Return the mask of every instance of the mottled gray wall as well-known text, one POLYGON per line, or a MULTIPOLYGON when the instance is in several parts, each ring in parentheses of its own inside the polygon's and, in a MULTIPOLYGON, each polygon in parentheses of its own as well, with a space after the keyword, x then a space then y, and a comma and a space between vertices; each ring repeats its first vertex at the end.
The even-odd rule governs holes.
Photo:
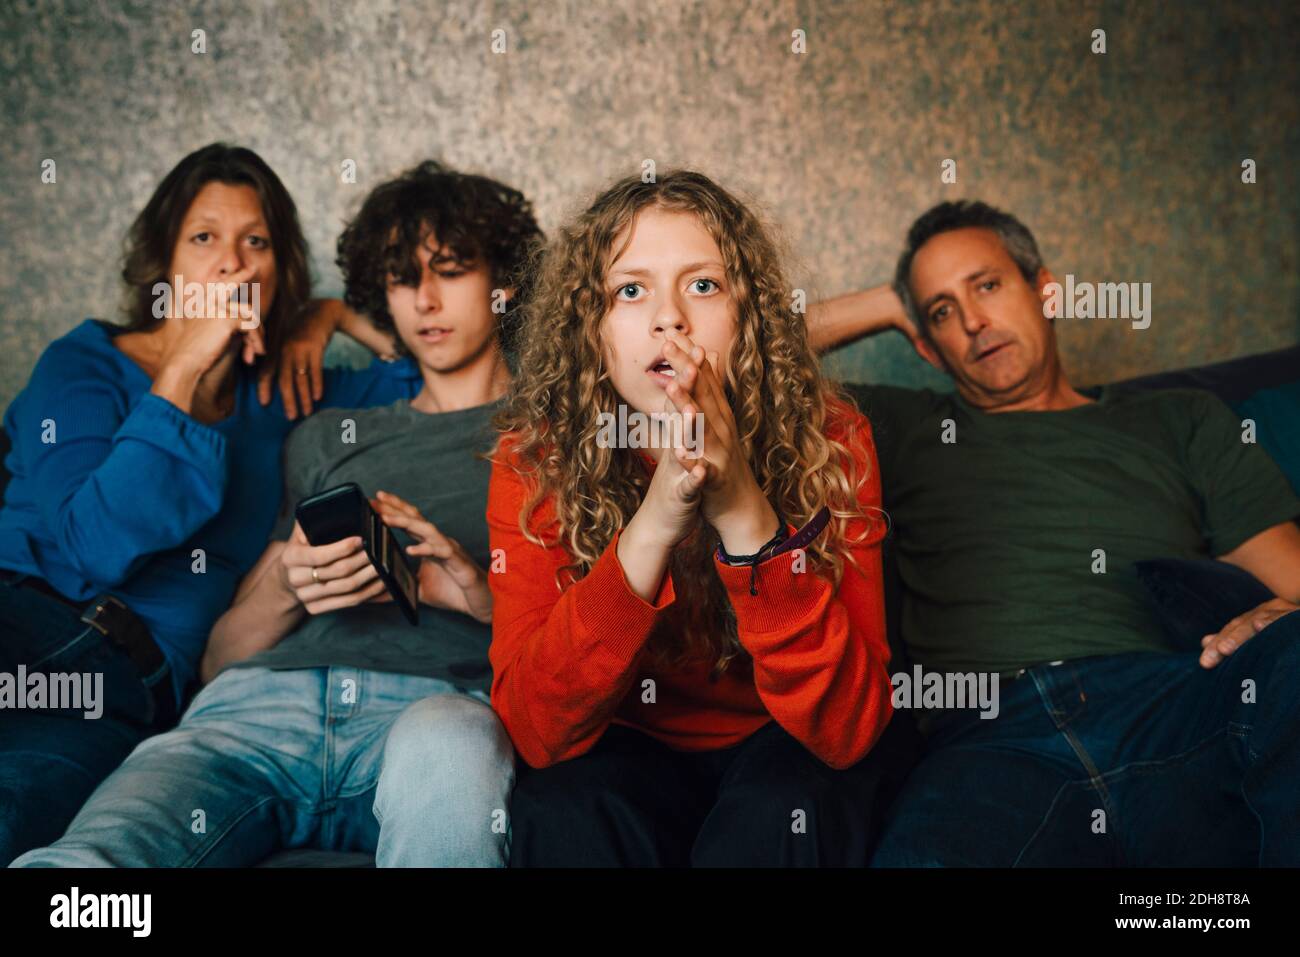
MULTIPOLYGON (((571 204, 614 175, 637 170, 641 161, 696 166, 757 199, 782 224, 803 265, 799 280, 823 296, 887 279, 909 220, 939 198, 978 195, 1016 210, 1036 231, 1050 266, 1089 280, 1151 281, 1154 321, 1144 332, 1118 321, 1075 321, 1062 327, 1063 350, 1079 381, 1101 380, 1294 344, 1300 327, 1300 174, 1297 170, 1298 15, 1281 4, 1042 2, 772 2, 471 2, 127 3, 2 1, 0 5, 0 102, 5 120, 0 145, 0 407, 17 393, 43 346, 89 314, 108 315, 116 302, 120 237, 156 182, 185 152, 218 138, 253 146, 278 170, 300 205, 323 291, 339 291, 331 250, 340 224, 371 183, 429 154, 512 181, 535 199, 544 227, 553 228, 571 204), (340 184, 340 163, 350 157, 359 168, 357 185, 340 184), (940 162, 956 159, 958 184, 940 183, 940 162), (1258 184, 1241 184, 1240 162, 1258 162, 1258 184), (1106 29, 1106 55, 1090 53, 1090 32, 1106 29), (39 182, 44 158, 57 161, 57 184, 39 182), (191 53, 191 30, 206 30, 208 53, 191 53), (505 29, 509 52, 491 52, 491 32, 505 29), (790 52, 795 29, 806 31, 807 53, 790 52)), ((841 349, 828 364, 844 377, 918 384, 935 381, 897 336, 841 349)))

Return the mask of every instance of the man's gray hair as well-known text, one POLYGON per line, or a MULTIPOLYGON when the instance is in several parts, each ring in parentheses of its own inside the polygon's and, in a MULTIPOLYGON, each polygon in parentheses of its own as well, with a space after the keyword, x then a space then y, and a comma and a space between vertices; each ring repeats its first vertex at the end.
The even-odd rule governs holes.
POLYGON ((996 234, 1027 281, 1033 285, 1043 264, 1033 233, 1014 216, 980 201, 960 200, 940 203, 922 214, 909 229, 905 247, 897 265, 893 286, 908 315, 921 333, 926 335, 925 317, 921 316, 910 290, 909 277, 915 255, 928 240, 942 233, 965 228, 985 228, 996 234))

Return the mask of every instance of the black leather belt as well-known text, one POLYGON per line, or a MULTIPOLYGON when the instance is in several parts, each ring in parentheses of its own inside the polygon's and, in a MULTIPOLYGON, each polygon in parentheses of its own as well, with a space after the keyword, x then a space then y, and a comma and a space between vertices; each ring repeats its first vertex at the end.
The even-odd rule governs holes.
MULTIPOLYGON (((124 652, 136 667, 143 681, 153 677, 166 667, 166 660, 144 621, 119 599, 103 592, 88 604, 67 597, 41 578, 9 570, 2 570, 5 580, 12 582, 17 578, 19 587, 29 588, 55 600, 78 612, 80 620, 94 628, 124 652)), ((150 688, 155 704, 154 722, 170 724, 175 714, 175 705, 170 670, 150 688)))

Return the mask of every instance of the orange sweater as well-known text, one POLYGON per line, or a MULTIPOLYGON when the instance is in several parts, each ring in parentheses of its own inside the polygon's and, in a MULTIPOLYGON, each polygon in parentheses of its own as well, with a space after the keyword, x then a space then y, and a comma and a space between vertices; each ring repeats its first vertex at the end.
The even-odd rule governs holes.
MULTIPOLYGON (((794 551, 764 561, 757 570, 757 598, 749 593, 751 569, 714 562, 736 613, 739 640, 753 658, 753 669, 729 667, 717 681, 710 681, 711 661, 665 673, 651 666, 642 651, 649 636, 676 598, 668 571, 653 604, 645 601, 630 589, 616 554, 617 535, 585 577, 560 592, 554 574, 571 559, 562 545, 547 549, 525 539, 517 519, 528 489, 510 464, 510 436, 506 436, 492 471, 487 516, 493 555, 504 549, 505 569, 488 577, 494 597, 491 700, 522 758, 535 769, 580 756, 592 748, 611 722, 630 726, 682 751, 714 750, 736 745, 773 719, 827 764, 838 769, 853 765, 868 752, 892 716, 884 610, 879 524, 853 551, 861 571, 846 562, 840 589, 811 571, 793 572, 794 551), (653 703, 646 703, 646 679, 653 680, 653 703)), ((843 441, 851 419, 859 430, 850 448, 869 477, 858 494, 862 505, 880 507, 881 489, 869 423, 857 412, 837 402, 831 405, 827 433, 843 441)), ((546 500, 533 515, 533 528, 554 532, 552 503, 546 500)), ((853 521, 847 530, 850 540, 863 532, 863 521, 853 521)))

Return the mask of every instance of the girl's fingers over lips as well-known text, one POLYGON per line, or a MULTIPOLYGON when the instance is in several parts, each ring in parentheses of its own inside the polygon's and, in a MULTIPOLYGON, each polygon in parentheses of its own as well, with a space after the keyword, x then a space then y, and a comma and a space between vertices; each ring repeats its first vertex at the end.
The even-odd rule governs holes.
POLYGON ((693 355, 699 349, 690 349, 682 347, 676 343, 670 342, 665 350, 665 356, 677 372, 676 383, 691 391, 697 388, 701 378, 701 362, 693 355))
POLYGON ((664 335, 673 345, 682 350, 686 357, 696 364, 702 361, 704 354, 703 348, 698 345, 688 336, 676 329, 668 329, 664 335))
POLYGON ((693 365, 699 365, 705 358, 705 351, 702 346, 695 345, 695 341, 684 333, 679 332, 675 329, 668 329, 668 341, 681 351, 681 357, 693 365))
POLYGON ((699 369, 697 364, 691 357, 689 349, 670 339, 666 344, 663 351, 665 359, 676 372, 675 384, 688 391, 693 390, 698 382, 699 369))

